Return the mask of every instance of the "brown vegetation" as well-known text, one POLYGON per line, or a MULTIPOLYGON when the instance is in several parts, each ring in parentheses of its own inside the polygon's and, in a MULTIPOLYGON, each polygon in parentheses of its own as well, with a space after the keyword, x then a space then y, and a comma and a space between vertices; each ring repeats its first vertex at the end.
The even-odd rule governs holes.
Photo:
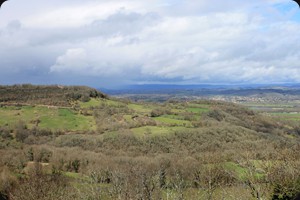
POLYGON ((87 101, 91 98, 105 98, 106 96, 102 93, 94 89, 88 87, 82 86, 61 86, 57 85, 49 86, 33 85, 28 84, 24 85, 0 86, 0 103, 3 105, 39 105, 60 106, 64 106, 69 107, 71 102, 76 100, 87 101))

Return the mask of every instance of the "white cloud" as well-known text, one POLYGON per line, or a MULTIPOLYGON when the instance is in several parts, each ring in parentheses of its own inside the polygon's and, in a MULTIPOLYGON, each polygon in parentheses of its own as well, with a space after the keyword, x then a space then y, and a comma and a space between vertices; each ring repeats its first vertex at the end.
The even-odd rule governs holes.
POLYGON ((50 76, 65 74, 77 76, 85 76, 88 84, 88 77, 110 78, 117 80, 121 78, 128 81, 157 80, 169 82, 174 80, 186 82, 197 83, 280 82, 300 82, 300 68, 300 25, 297 19, 300 15, 295 12, 294 3, 281 0, 258 0, 248 1, 232 0, 224 2, 219 0, 203 1, 192 0, 188 1, 179 0, 173 1, 156 0, 151 2, 138 0, 125 1, 119 0, 106 1, 102 0, 89 0, 84 3, 78 0, 52 1, 45 4, 39 3, 35 0, 28 0, 32 3, 37 3, 34 11, 15 12, 14 18, 6 12, 13 11, 13 5, 5 7, 10 10, 0 14, 0 54, 4 59, 0 60, 0 68, 9 67, 14 68, 19 73, 31 69, 30 65, 40 66, 39 70, 50 76), (24 62, 22 53, 32 60, 24 62), (56 4, 61 6, 54 10, 56 4))
POLYGON ((68 49, 66 53, 63 55, 58 57, 55 65, 51 66, 50 71, 53 72, 79 72, 87 70, 89 67, 89 65, 87 59, 87 55, 85 50, 80 48, 76 48, 78 49, 68 49))

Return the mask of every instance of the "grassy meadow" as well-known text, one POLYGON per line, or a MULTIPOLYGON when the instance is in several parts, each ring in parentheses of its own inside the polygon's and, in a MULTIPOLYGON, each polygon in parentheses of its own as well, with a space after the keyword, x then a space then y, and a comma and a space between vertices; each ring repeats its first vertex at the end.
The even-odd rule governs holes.
POLYGON ((54 107, 40 106, 5 106, 0 108, 0 125, 3 126, 14 127, 20 122, 22 122, 29 128, 37 127, 43 129, 49 129, 54 131, 58 130, 71 131, 95 130, 95 120, 90 116, 84 116, 75 112, 71 109, 54 107))

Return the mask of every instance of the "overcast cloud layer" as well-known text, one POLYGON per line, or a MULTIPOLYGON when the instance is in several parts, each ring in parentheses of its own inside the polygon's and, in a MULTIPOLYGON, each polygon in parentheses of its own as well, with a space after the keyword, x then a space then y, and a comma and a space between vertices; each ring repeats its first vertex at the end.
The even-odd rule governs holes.
POLYGON ((28 83, 49 84, 65 84, 88 85, 96 87, 112 87, 124 84, 151 83, 197 84, 206 83, 218 84, 273 83, 300 82, 300 10, 295 2, 288 0, 254 0, 250 1, 232 0, 223 1, 219 0, 127 0, 87 0, 83 1, 75 0, 27 0, 25 5, 24 0, 11 0, 4 3, 0 11, 0 84, 28 83))

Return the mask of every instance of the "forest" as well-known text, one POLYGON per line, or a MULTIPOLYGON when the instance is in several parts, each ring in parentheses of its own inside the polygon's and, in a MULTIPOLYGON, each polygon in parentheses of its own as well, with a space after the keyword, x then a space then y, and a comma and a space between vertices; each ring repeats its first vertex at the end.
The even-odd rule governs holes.
POLYGON ((270 199, 275 200, 292 200, 300 191, 300 130, 299 121, 276 117, 237 104, 211 100, 181 100, 171 99, 160 103, 142 101, 135 102, 128 99, 111 97, 95 89, 81 86, 56 86, 28 85, 0 86, 0 199, 9 200, 70 199, 111 200, 197 200, 201 199, 256 200, 270 199))

